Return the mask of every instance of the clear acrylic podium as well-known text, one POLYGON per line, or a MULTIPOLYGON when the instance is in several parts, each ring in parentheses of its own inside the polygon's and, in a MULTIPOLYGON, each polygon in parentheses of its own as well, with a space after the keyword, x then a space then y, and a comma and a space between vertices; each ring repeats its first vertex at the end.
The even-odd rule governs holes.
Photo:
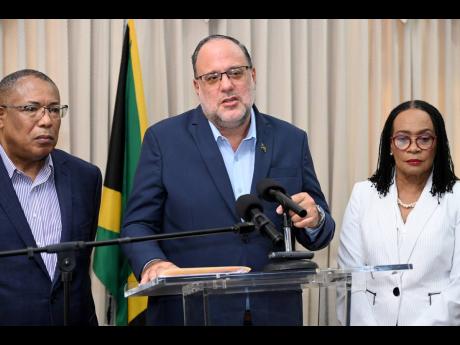
POLYGON ((351 292, 353 277, 360 275, 372 275, 373 279, 403 270, 412 269, 412 264, 398 264, 396 265, 368 266, 354 268, 303 270, 291 270, 272 272, 261 272, 237 274, 231 274, 227 273, 170 277, 160 277, 140 286, 132 285, 126 286, 125 297, 144 296, 182 295, 185 325, 212 325, 212 318, 210 314, 210 304, 216 295, 237 294, 253 294, 270 291, 302 291, 317 297, 317 319, 307 324, 326 326, 326 325, 349 325, 350 317, 351 292), (336 298, 341 298, 340 308, 336 308, 336 298))

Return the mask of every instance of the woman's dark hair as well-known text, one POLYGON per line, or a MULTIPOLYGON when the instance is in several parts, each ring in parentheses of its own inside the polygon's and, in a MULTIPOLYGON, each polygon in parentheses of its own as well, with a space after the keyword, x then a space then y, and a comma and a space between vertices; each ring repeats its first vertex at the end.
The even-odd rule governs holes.
POLYGON ((390 187, 393 182, 395 163, 394 157, 390 153, 391 140, 394 121, 398 114, 409 109, 419 109, 425 111, 430 117, 434 127, 436 138, 436 148, 435 157, 433 163, 433 172, 431 194, 440 198, 445 192, 451 192, 457 178, 454 172, 454 165, 451 158, 448 139, 446 133, 445 124, 441 114, 435 107, 425 101, 417 100, 411 100, 403 103, 394 108, 389 115, 386 121, 381 135, 379 151, 379 156, 376 171, 369 179, 376 188, 380 195, 385 196, 388 192, 390 187))

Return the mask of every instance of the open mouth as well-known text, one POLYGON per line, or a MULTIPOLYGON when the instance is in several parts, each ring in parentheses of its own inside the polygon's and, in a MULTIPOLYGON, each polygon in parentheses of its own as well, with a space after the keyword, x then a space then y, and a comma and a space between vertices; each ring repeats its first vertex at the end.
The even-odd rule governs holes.
POLYGON ((225 98, 222 102, 222 104, 227 104, 225 105, 230 104, 228 105, 236 103, 238 100, 238 98, 236 97, 228 97, 230 98, 225 98))

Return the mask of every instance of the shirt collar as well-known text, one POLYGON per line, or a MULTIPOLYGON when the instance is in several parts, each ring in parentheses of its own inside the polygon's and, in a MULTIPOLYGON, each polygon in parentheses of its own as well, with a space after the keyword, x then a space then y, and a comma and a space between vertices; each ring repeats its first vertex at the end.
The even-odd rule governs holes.
MULTIPOLYGON (((0 156, 7 171, 9 178, 11 179, 15 171, 23 173, 14 165, 14 164, 8 156, 5 151, 1 144, 0 145, 0 156)), ((46 158, 45 163, 41 170, 46 169, 48 166, 51 170, 52 174, 54 170, 54 165, 50 153, 46 158)))
MULTIPOLYGON (((246 140, 254 138, 255 139, 257 138, 256 133, 256 125, 255 114, 253 109, 252 107, 250 111, 251 113, 250 122, 250 126, 247 134, 243 141, 246 140)), ((209 123, 214 137, 216 141, 217 142, 219 138, 224 139, 220 132, 217 128, 212 122, 208 120, 209 123)))

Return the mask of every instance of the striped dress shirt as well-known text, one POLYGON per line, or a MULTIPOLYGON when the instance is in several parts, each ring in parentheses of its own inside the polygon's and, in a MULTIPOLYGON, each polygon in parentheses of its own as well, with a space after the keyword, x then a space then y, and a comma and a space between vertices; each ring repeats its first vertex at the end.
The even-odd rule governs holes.
MULTIPOLYGON (((21 205, 31 230, 36 243, 38 247, 59 243, 61 236, 62 227, 59 203, 54 181, 54 168, 52 159, 50 154, 46 159, 45 163, 34 180, 19 170, 9 158, 0 144, 0 155, 21 205)), ((57 260, 57 254, 40 253, 48 271, 51 280, 53 279, 57 260)))

